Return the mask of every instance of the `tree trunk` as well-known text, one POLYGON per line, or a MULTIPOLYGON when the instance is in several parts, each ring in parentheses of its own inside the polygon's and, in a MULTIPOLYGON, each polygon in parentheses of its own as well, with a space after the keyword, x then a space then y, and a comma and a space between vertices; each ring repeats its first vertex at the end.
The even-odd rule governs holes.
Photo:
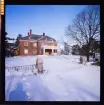
POLYGON ((95 58, 95 51, 93 54, 93 58, 95 58))
POLYGON ((88 63, 89 61, 89 54, 87 54, 87 57, 86 55, 87 58, 88 63))

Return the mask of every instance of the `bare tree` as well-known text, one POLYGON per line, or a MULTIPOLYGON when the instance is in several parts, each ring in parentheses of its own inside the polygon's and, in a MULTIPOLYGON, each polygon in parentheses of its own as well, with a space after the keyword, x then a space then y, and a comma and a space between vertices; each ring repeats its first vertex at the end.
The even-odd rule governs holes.
POLYGON ((91 40, 92 38, 95 39, 99 38, 100 34, 100 6, 98 5, 92 5, 87 7, 81 12, 82 13, 77 14, 76 18, 73 20, 73 24, 72 25, 68 25, 65 35, 69 37, 69 38, 73 38, 80 46, 85 45, 87 45, 87 47, 82 51, 86 52, 87 60, 88 62, 89 58, 89 53, 91 50, 90 46, 91 44, 91 40))

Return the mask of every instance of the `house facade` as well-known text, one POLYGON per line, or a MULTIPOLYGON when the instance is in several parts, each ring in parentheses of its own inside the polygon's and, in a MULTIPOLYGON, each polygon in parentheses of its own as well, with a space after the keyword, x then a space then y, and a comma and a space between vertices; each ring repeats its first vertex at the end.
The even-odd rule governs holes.
POLYGON ((38 35, 32 34, 32 30, 31 29, 29 33, 28 31, 28 35, 26 37, 22 37, 19 41, 19 47, 18 45, 19 49, 19 55, 53 55, 57 54, 55 55, 59 54, 59 46, 58 48, 57 43, 55 39, 50 37, 44 34, 46 33, 43 33, 43 35, 38 35))

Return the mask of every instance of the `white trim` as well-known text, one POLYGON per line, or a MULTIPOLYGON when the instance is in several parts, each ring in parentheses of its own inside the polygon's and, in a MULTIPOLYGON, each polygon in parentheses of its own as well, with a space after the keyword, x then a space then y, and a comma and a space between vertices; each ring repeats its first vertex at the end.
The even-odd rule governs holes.
POLYGON ((45 46, 41 46, 41 48, 48 49, 58 49, 58 46, 53 46, 43 45, 45 46))

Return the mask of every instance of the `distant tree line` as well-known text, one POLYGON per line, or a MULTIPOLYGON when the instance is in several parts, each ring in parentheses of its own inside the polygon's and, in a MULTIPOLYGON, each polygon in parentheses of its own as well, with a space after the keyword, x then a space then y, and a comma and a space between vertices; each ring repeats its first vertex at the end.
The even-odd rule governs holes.
POLYGON ((12 38, 11 38, 7 36, 8 34, 9 33, 5 32, 5 56, 9 57, 10 56, 14 56, 14 49, 16 46, 17 48, 19 44, 19 40, 23 37, 21 36, 23 35, 19 34, 16 39, 12 38), (17 40, 13 43, 10 43, 9 41, 12 40, 12 41, 17 40))
MULTIPOLYGON (((85 45, 80 46, 77 44, 72 46, 72 48, 69 48, 71 47, 67 44, 69 43, 64 42, 64 50, 61 51, 61 54, 65 54, 66 55, 70 53, 74 55, 82 55, 86 56, 86 55, 88 51, 87 50, 89 46, 88 44, 83 44, 85 45), (85 49, 86 49, 86 50, 85 51, 85 49), (71 51, 70 52, 70 50, 71 50, 71 51)), ((90 41, 91 41, 90 44, 91 42, 90 48, 91 50, 89 52, 89 56, 93 56, 95 59, 95 54, 96 52, 100 53, 100 42, 92 38, 90 41)))

